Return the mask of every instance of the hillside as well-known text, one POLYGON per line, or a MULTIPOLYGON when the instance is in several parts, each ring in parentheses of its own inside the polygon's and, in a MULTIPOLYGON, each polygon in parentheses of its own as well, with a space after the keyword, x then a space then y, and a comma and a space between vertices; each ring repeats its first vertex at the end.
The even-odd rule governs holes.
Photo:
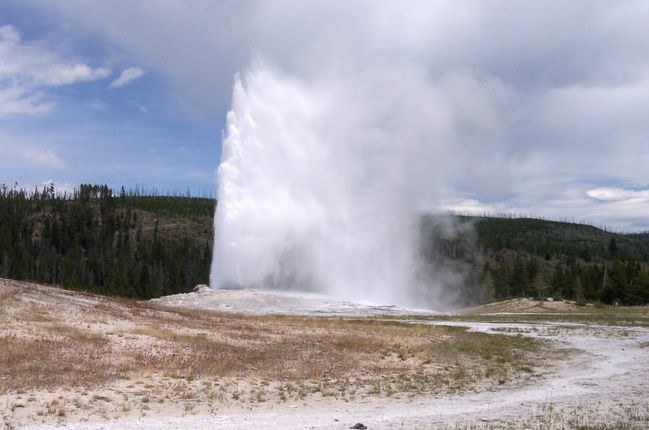
POLYGON ((211 258, 212 222, 215 201, 208 199, 146 195, 123 190, 117 195, 106 186, 81 185, 72 195, 56 195, 50 190, 28 193, 23 190, 9 190, 5 187, 0 192, 0 276, 20 280, 30 280, 106 294, 142 298, 148 298, 190 290, 196 283, 208 282, 211 258))
POLYGON ((474 222, 480 246, 493 251, 501 251, 507 249, 548 258, 561 256, 571 258, 579 258, 587 262, 593 260, 607 260, 618 258, 641 260, 647 261, 649 254, 649 234, 623 234, 606 231, 589 225, 527 218, 506 218, 485 217, 469 219, 474 222))
MULTIPOLYGON (((188 291, 196 284, 208 282, 211 258, 215 199, 180 196, 144 195, 136 190, 115 192, 106 186, 83 185, 71 195, 56 195, 50 190, 29 193, 5 188, 0 190, 0 277, 42 282, 100 293, 140 298, 148 298, 188 291)), ((515 297, 548 297, 571 299, 581 303, 594 302, 629 304, 649 303, 649 233, 623 234, 603 230, 589 225, 525 218, 474 217, 459 216, 453 218, 425 217, 422 223, 422 253, 428 263, 424 269, 432 284, 440 273, 451 273, 445 281, 450 282, 458 305, 474 304, 515 297)))
POLYGON ((477 220, 475 227, 485 260, 483 285, 492 289, 495 299, 524 296, 566 298, 581 302, 601 302, 611 304, 643 304, 649 302, 649 273, 648 268, 649 242, 641 240, 641 236, 608 232, 588 225, 529 219, 506 219, 489 218, 477 220))
POLYGON ((450 220, 438 217, 426 217, 423 224, 424 254, 434 269, 451 271, 454 279, 462 279, 457 285, 460 304, 470 304, 519 297, 570 299, 579 303, 600 302, 611 304, 649 304, 649 234, 624 234, 606 231, 589 225, 525 218, 476 217, 460 216, 450 220), (441 264, 445 260, 453 262, 441 264))

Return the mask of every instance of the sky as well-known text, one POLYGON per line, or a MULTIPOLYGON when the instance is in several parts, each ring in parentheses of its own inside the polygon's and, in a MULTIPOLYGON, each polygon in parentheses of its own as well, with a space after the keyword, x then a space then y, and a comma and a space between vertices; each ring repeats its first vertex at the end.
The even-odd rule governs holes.
MULTIPOLYGON (((415 187, 429 187, 444 208, 465 213, 509 213, 586 222, 620 231, 649 230, 649 56, 649 1, 417 1, 226 1, 172 1, 0 0, 0 182, 30 187, 53 180, 61 190, 85 182, 200 194, 216 194, 216 170, 235 77, 262 61, 278 74, 327 95, 345 87, 357 109, 353 118, 365 118, 378 105, 390 103, 407 111, 412 128, 424 130, 431 121, 448 121, 446 140, 436 143, 431 168, 439 172, 415 187)), ((425 141, 427 133, 412 133, 425 141)))

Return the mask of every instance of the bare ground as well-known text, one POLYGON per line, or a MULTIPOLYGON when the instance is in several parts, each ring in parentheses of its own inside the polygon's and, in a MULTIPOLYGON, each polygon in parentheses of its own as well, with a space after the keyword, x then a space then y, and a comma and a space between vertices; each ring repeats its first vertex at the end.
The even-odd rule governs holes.
MULTIPOLYGON (((347 428, 360 421, 370 428, 570 428, 589 429, 646 428, 649 424, 649 383, 644 373, 649 363, 649 332, 644 326, 542 321, 522 322, 502 321, 451 321, 412 315, 366 316, 324 317, 248 315, 172 307, 112 299, 37 285, 0 280, 0 426, 7 428, 49 428, 61 426, 74 429, 184 428, 347 428)), ((200 303, 197 293, 184 301, 200 303)))

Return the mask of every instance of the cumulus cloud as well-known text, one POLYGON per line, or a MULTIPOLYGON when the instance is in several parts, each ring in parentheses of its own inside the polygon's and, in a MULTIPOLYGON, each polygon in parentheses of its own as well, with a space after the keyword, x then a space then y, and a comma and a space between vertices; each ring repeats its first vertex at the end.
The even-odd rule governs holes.
POLYGON ((11 25, 0 26, 0 116, 14 114, 35 114, 46 113, 54 107, 54 103, 46 100, 44 89, 48 87, 57 87, 106 78, 110 74, 110 70, 102 67, 93 68, 86 64, 73 59, 63 58, 55 52, 36 43, 23 41, 19 31, 11 25))
POLYGON ((120 76, 109 85, 109 88, 120 88, 140 78, 145 74, 144 70, 138 67, 132 67, 125 69, 121 72, 120 76))
POLYGON ((26 86, 57 86, 66 85, 106 78, 110 74, 110 70, 106 68, 93 68, 84 63, 73 60, 63 58, 53 51, 34 43, 28 43, 23 41, 19 32, 15 27, 8 25, 0 27, 0 81, 9 81, 18 82, 26 86))
MULTIPOLYGON (((429 188, 439 202, 448 198, 473 200, 473 205, 503 208, 554 217, 596 217, 599 222, 614 225, 621 212, 587 195, 587 191, 612 182, 627 188, 646 186, 647 146, 649 107, 649 5, 642 1, 570 1, 522 2, 499 0, 490 3, 422 0, 411 2, 407 8, 395 1, 255 1, 195 2, 192 8, 167 0, 153 7, 147 2, 116 1, 89 5, 82 0, 53 3, 40 2, 81 26, 97 32, 169 78, 181 95, 209 116, 228 110, 234 73, 246 69, 254 55, 261 55, 280 73, 312 88, 345 89, 351 97, 367 97, 379 104, 398 100, 397 106, 415 114, 410 119, 414 127, 427 120, 441 99, 445 106, 434 120, 449 122, 448 143, 436 142, 435 182, 415 185, 429 188), (430 89, 423 97, 409 89, 419 87, 430 89), (373 93, 364 90, 363 82, 374 83, 373 93)), ((643 209, 636 205, 627 207, 636 219, 618 225, 634 229, 649 228, 648 222, 640 221, 643 209)), ((377 106, 367 102, 354 118, 373 117, 377 106)))

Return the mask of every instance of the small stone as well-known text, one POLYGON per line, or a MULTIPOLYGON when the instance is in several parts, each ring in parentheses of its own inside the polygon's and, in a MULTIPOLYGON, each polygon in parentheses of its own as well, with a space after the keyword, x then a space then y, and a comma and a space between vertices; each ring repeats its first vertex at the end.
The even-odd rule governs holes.
POLYGON ((210 289, 211 288, 207 285, 205 284, 199 284, 195 286, 192 291, 195 292, 199 293, 209 291, 210 289))
POLYGON ((368 428, 365 425, 359 422, 360 423, 358 423, 351 427, 349 428, 352 429, 365 430, 368 428))

